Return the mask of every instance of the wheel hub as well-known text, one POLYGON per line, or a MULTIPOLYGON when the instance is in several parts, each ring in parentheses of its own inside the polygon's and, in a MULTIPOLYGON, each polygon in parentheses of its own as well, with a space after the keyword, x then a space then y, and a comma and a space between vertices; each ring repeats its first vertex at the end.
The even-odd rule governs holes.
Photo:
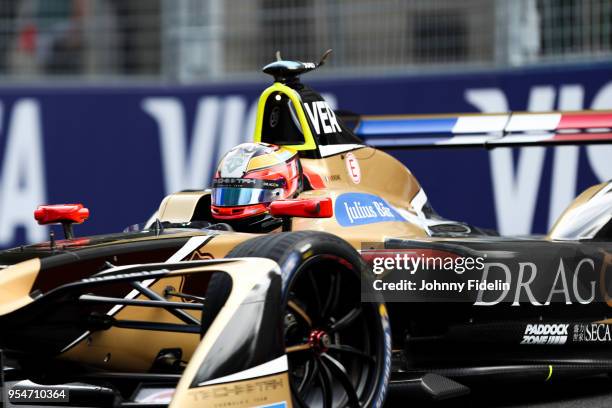
POLYGON ((316 329, 318 330, 313 330, 310 334, 309 339, 309 343, 313 350, 318 353, 322 353, 327 352, 331 343, 331 338, 328 333, 327 334, 324 330, 320 330, 316 329))

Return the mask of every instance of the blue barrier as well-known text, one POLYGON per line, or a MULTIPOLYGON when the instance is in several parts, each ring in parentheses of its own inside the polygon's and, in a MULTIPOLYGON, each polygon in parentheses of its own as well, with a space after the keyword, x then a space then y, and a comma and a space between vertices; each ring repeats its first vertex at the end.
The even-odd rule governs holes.
MULTIPOLYGON (((251 137, 256 98, 267 82, 229 85, 122 87, 6 87, 0 89, 0 248, 47 238, 47 230, 35 224, 32 213, 37 203, 83 202, 91 211, 91 219, 77 229, 78 235, 117 231, 128 225, 146 220, 166 193, 182 189, 206 187, 219 156, 232 146, 251 137)), ((580 190, 594 183, 612 178, 612 146, 498 149, 489 152, 475 149, 394 152, 417 176, 437 211, 445 216, 512 234, 545 232, 555 217, 580 190)), ((606 109, 612 107, 612 64, 591 65, 462 74, 380 78, 350 78, 312 81, 311 85, 323 93, 335 108, 368 114, 437 113, 495 111, 606 109)))

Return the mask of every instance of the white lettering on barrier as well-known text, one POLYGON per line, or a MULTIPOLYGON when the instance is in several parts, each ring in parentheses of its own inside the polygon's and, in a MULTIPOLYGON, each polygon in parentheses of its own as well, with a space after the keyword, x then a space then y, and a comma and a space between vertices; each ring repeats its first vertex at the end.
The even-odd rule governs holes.
MULTIPOLYGON (((14 103, 11 114, 6 116, 6 130, 2 129, 2 121, 0 120, 0 130, 4 131, 6 142, 1 164, 0 183, 0 247, 10 245, 15 239, 15 233, 18 228, 24 228, 26 240, 30 242, 41 241, 46 238, 47 229, 38 225, 33 216, 33 212, 36 205, 46 203, 46 190, 43 153, 40 106, 36 100, 28 98, 18 100, 14 103)), ((1 120, 4 106, 0 104, 0 118, 1 120)))
MULTIPOLYGON (((531 233, 538 199, 545 156, 544 147, 528 147, 519 149, 519 155, 515 165, 511 148, 493 149, 490 153, 491 172, 498 229, 502 235, 518 235, 531 233)), ((558 216, 570 203, 576 195, 576 183, 578 171, 578 149, 574 147, 555 147, 551 185, 551 199, 549 205, 548 227, 551 227, 558 216)), ((501 88, 466 89, 465 100, 483 112, 490 113, 506 112, 510 110, 506 96, 501 88)), ((600 145, 591 145, 586 148, 588 161, 593 171, 600 181, 612 179, 612 146, 600 145)), ((533 86, 530 91, 527 107, 528 111, 548 111, 555 110, 554 104, 556 92, 553 86, 533 86)), ((576 84, 567 84, 559 87, 559 95, 558 110, 580 110, 584 108, 584 87, 576 84)), ((612 81, 600 88, 595 96, 590 109, 612 109, 612 81)))

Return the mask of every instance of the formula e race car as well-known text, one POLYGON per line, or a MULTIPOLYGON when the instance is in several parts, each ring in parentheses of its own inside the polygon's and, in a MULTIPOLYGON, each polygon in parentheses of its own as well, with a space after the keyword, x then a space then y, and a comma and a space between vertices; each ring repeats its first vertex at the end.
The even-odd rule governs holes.
POLYGON ((41 205, 34 214, 40 224, 63 224, 65 237, 0 252, 0 379, 10 386, 11 403, 35 403, 18 397, 21 390, 70 398, 42 401, 76 406, 267 407, 383 407, 388 391, 441 400, 469 393, 471 384, 486 381, 539 381, 612 372, 612 342, 608 269, 612 262, 612 182, 592 186, 576 199, 544 238, 509 238, 437 215, 413 174, 383 149, 467 146, 487 147, 600 143, 612 143, 612 112, 599 112, 478 115, 339 117, 317 92, 300 82, 299 76, 321 65, 279 59, 263 68, 275 81, 260 96, 253 143, 237 146, 222 159, 210 190, 179 192, 166 197, 146 226, 121 233, 76 238, 71 225, 85 221, 89 211, 79 204, 41 205))

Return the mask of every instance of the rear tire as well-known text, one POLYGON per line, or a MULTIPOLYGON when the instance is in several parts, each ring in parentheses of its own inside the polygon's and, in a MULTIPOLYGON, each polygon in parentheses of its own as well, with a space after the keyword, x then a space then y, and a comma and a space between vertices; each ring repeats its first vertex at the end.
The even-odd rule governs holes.
POLYGON ((361 279, 369 279, 365 263, 356 250, 345 241, 332 234, 310 231, 299 231, 273 234, 255 238, 238 245, 226 257, 260 257, 272 259, 280 265, 283 283, 282 303, 284 308, 285 336, 294 406, 299 407, 382 407, 386 395, 391 365, 391 333, 385 306, 381 300, 369 303, 361 303, 361 279))

